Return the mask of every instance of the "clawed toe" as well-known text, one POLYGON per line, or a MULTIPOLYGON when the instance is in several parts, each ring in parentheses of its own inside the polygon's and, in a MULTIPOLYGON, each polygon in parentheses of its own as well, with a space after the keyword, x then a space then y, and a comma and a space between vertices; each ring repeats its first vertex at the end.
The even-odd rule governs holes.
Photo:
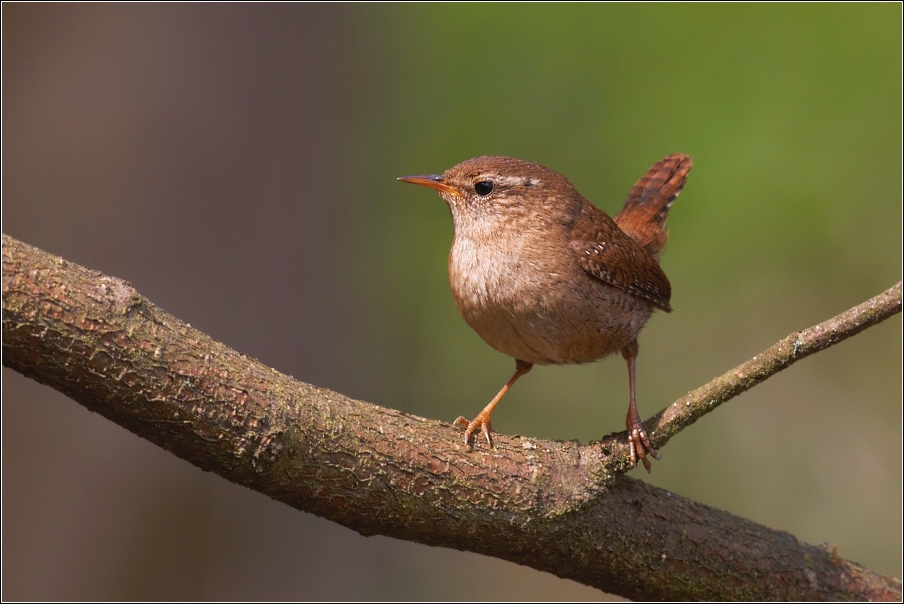
POLYGON ((490 434, 497 431, 492 428, 489 416, 481 413, 474 420, 468 421, 464 416, 459 416, 452 424, 465 428, 464 442, 467 447, 471 447, 471 436, 479 429, 484 436, 489 446, 492 448, 493 444, 490 434))
POLYGON ((640 430, 636 428, 629 433, 630 458, 632 467, 636 467, 638 457, 639 457, 648 473, 651 472, 651 464, 646 455, 658 460, 661 458, 658 453, 652 446, 645 430, 641 427, 640 430))
POLYGON ((648 473, 651 472, 651 464, 647 456, 659 460, 660 456, 652 444, 646 431, 638 418, 633 422, 629 416, 628 427, 628 438, 630 450, 630 459, 632 467, 636 467, 638 458, 639 457, 648 473))

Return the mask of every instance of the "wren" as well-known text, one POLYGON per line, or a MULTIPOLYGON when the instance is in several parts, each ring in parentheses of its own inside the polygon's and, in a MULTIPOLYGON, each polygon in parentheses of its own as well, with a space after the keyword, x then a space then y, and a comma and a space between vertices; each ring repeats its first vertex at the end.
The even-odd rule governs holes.
POLYGON ((666 221, 671 204, 684 186, 693 158, 675 153, 656 163, 632 188, 620 213, 614 219, 583 198, 565 176, 538 164, 503 156, 486 156, 469 159, 438 175, 408 175, 397 180, 434 188, 450 207, 454 225, 454 237, 448 263, 449 280, 456 306, 467 323, 493 348, 516 359, 516 371, 496 396, 471 422, 460 416, 454 423, 465 427, 465 446, 478 428, 492 447, 490 418, 495 407, 520 376, 536 365, 587 363, 619 351, 627 361, 629 380, 629 403, 626 421, 632 467, 639 458, 649 472, 649 457, 660 459, 638 415, 635 397, 635 371, 639 332, 656 308, 670 313, 671 284, 659 265, 658 257, 667 239, 666 221))

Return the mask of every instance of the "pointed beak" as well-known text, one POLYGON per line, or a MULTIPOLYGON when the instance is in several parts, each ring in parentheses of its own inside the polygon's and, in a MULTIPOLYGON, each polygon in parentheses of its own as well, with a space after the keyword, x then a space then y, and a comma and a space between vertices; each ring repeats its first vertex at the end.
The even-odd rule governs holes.
POLYGON ((457 193, 455 189, 444 181, 444 177, 441 175, 414 175, 399 177, 397 180, 428 187, 436 190, 441 193, 448 193, 452 194, 457 193))

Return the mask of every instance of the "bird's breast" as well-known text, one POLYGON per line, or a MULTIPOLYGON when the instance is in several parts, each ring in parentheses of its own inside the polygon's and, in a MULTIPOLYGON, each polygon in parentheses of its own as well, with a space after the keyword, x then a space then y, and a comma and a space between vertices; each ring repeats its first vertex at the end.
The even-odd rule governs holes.
MULTIPOLYGON (((449 275, 451 288, 459 309, 469 323, 485 315, 494 322, 509 321, 514 317, 530 312, 541 292, 556 286, 557 276, 555 270, 544 261, 544 253, 538 253, 536 242, 522 233, 517 236, 511 232, 485 233, 483 237, 456 236, 449 258, 449 275)), ((481 330, 474 326, 482 336, 481 330)))
POLYGON ((550 235, 550 229, 534 232, 530 228, 515 229, 483 231, 477 238, 457 231, 449 257, 449 280, 455 303, 466 322, 493 348, 517 359, 537 364, 565 364, 590 362, 617 351, 635 339, 653 310, 649 302, 587 275, 573 257, 564 234, 560 239, 550 235))

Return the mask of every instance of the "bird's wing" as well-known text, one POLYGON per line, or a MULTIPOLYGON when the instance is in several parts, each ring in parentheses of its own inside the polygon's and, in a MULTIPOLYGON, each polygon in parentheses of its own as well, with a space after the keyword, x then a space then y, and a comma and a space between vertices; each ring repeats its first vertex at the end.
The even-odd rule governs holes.
POLYGON ((609 216, 588 202, 583 201, 571 229, 570 245, 581 268, 594 277, 637 296, 648 300, 655 306, 667 312, 672 311, 670 306, 671 286, 657 260, 632 238, 623 232, 609 216))

